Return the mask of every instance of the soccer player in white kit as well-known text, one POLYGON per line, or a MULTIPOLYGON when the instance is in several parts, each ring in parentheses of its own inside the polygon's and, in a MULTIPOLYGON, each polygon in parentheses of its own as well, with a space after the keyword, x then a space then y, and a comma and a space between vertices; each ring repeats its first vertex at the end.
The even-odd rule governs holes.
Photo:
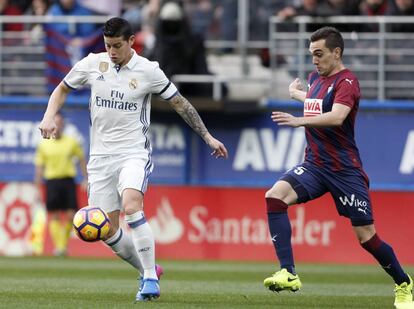
POLYGON ((88 197, 88 205, 99 206, 107 212, 111 222, 111 230, 104 242, 111 248, 113 252, 139 270, 142 278, 135 301, 144 301, 159 297, 160 291, 155 262, 154 237, 143 211, 143 197, 147 188, 148 178, 152 171, 151 147, 148 135, 150 120, 150 106, 151 94, 159 94, 211 148, 213 156, 227 158, 228 154, 224 145, 209 133, 195 108, 178 92, 176 87, 165 75, 158 64, 136 54, 131 47, 135 39, 129 23, 124 19, 116 17, 108 20, 103 27, 103 35, 107 52, 89 55, 78 62, 51 94, 45 114, 39 126, 43 138, 53 138, 57 128, 53 117, 63 105, 69 92, 85 85, 91 86, 90 110, 91 122, 90 157, 88 167, 89 192, 88 197), (121 208, 125 214, 125 219, 131 229, 131 237, 119 227, 119 217, 121 208))

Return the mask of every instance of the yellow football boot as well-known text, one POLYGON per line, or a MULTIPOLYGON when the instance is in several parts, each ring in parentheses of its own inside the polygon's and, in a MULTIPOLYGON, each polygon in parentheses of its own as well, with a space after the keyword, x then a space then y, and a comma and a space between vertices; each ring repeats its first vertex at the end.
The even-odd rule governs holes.
POLYGON ((288 272, 287 269, 284 268, 264 280, 264 285, 270 290, 276 292, 282 291, 284 290, 296 292, 297 291, 301 288, 302 284, 300 280, 298 275, 294 275, 288 272))
POLYGON ((412 278, 408 275, 410 281, 409 283, 405 282, 399 285, 395 284, 395 299, 394 306, 398 309, 414 309, 414 305, 412 293, 413 286, 413 282, 412 278))

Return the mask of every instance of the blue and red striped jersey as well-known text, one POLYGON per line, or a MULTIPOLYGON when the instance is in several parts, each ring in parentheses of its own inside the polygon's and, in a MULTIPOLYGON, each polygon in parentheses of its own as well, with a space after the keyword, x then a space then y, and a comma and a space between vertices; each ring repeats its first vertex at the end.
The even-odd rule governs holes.
POLYGON ((331 111, 334 103, 344 104, 352 109, 341 126, 333 127, 305 128, 307 143, 305 155, 305 160, 318 166, 333 171, 338 171, 350 168, 356 168, 362 170, 362 164, 354 136, 354 128, 356 116, 359 107, 360 93, 359 82, 353 73, 350 70, 346 69, 328 77, 321 76, 315 71, 310 74, 308 80, 308 89, 304 106, 304 116, 309 117, 319 115, 331 111))

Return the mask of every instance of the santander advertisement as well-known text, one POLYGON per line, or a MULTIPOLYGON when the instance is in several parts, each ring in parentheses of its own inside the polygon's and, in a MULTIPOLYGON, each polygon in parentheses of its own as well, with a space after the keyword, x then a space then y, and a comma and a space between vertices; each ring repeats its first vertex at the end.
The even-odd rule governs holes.
MULTIPOLYGON (((159 258, 196 259, 253 260, 272 261, 276 259, 268 230, 264 198, 265 189, 229 188, 216 188, 196 187, 192 188, 174 187, 156 187, 151 188, 146 197, 146 209, 158 243, 157 252, 159 258)), ((332 199, 328 194, 310 203, 293 206, 289 211, 292 227, 292 241, 297 261, 310 262, 375 263, 373 259, 358 243, 353 233, 349 220, 338 215, 332 199)), ((387 242, 391 244, 403 263, 414 264, 412 252, 414 241, 411 236, 410 224, 414 219, 414 193, 373 192, 372 196, 378 234, 387 242)), ((352 196, 343 198, 343 203, 350 207, 354 202, 352 196)))
MULTIPOLYGON (((152 186, 146 194, 145 203, 146 216, 153 229, 157 245, 157 259, 171 259, 276 261, 268 230, 264 199, 265 189, 194 187, 170 186, 152 186)), ((360 247, 353 233, 349 220, 338 215, 332 199, 328 194, 310 203, 290 207, 289 214, 292 225, 292 239, 295 257, 298 262, 367 263, 375 263, 372 257, 360 247)), ((28 255, 36 252, 34 235, 37 227, 36 223, 42 207, 29 183, 8 183, 0 185, 0 255, 28 255)), ((412 250, 414 243, 412 236, 410 225, 414 220, 414 192, 373 192, 372 197, 377 231, 382 239, 392 245, 402 263, 414 265, 412 250)), ((69 255, 78 256, 113 257, 111 251, 102 243, 86 243, 72 236, 69 246, 69 255)), ((49 237, 45 231, 43 254, 52 254, 53 250, 49 237)), ((351 196, 342 198, 344 206, 353 206, 355 202, 351 196)), ((82 205, 86 205, 86 194, 79 190, 79 195, 82 205)), ((123 221, 123 228, 128 228, 123 221)))

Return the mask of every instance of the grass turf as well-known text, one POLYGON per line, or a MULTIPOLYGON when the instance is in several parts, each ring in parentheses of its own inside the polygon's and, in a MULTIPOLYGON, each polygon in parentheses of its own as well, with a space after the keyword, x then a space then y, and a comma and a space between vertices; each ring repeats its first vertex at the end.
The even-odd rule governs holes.
MULTIPOLYGON (((274 265, 266 263, 160 261, 166 273, 161 280, 162 296, 154 302, 133 304, 137 286, 137 274, 129 265, 119 260, 113 259, 37 258, 9 258, 1 257, 0 262, 0 308, 128 308, 132 307, 161 308, 328 308, 393 308, 393 282, 378 266, 332 265, 317 265, 301 264, 297 266, 303 285, 302 290, 297 293, 273 293, 265 289, 262 283, 264 278, 275 271, 274 265)), ((405 269, 414 275, 414 266, 405 269)))

